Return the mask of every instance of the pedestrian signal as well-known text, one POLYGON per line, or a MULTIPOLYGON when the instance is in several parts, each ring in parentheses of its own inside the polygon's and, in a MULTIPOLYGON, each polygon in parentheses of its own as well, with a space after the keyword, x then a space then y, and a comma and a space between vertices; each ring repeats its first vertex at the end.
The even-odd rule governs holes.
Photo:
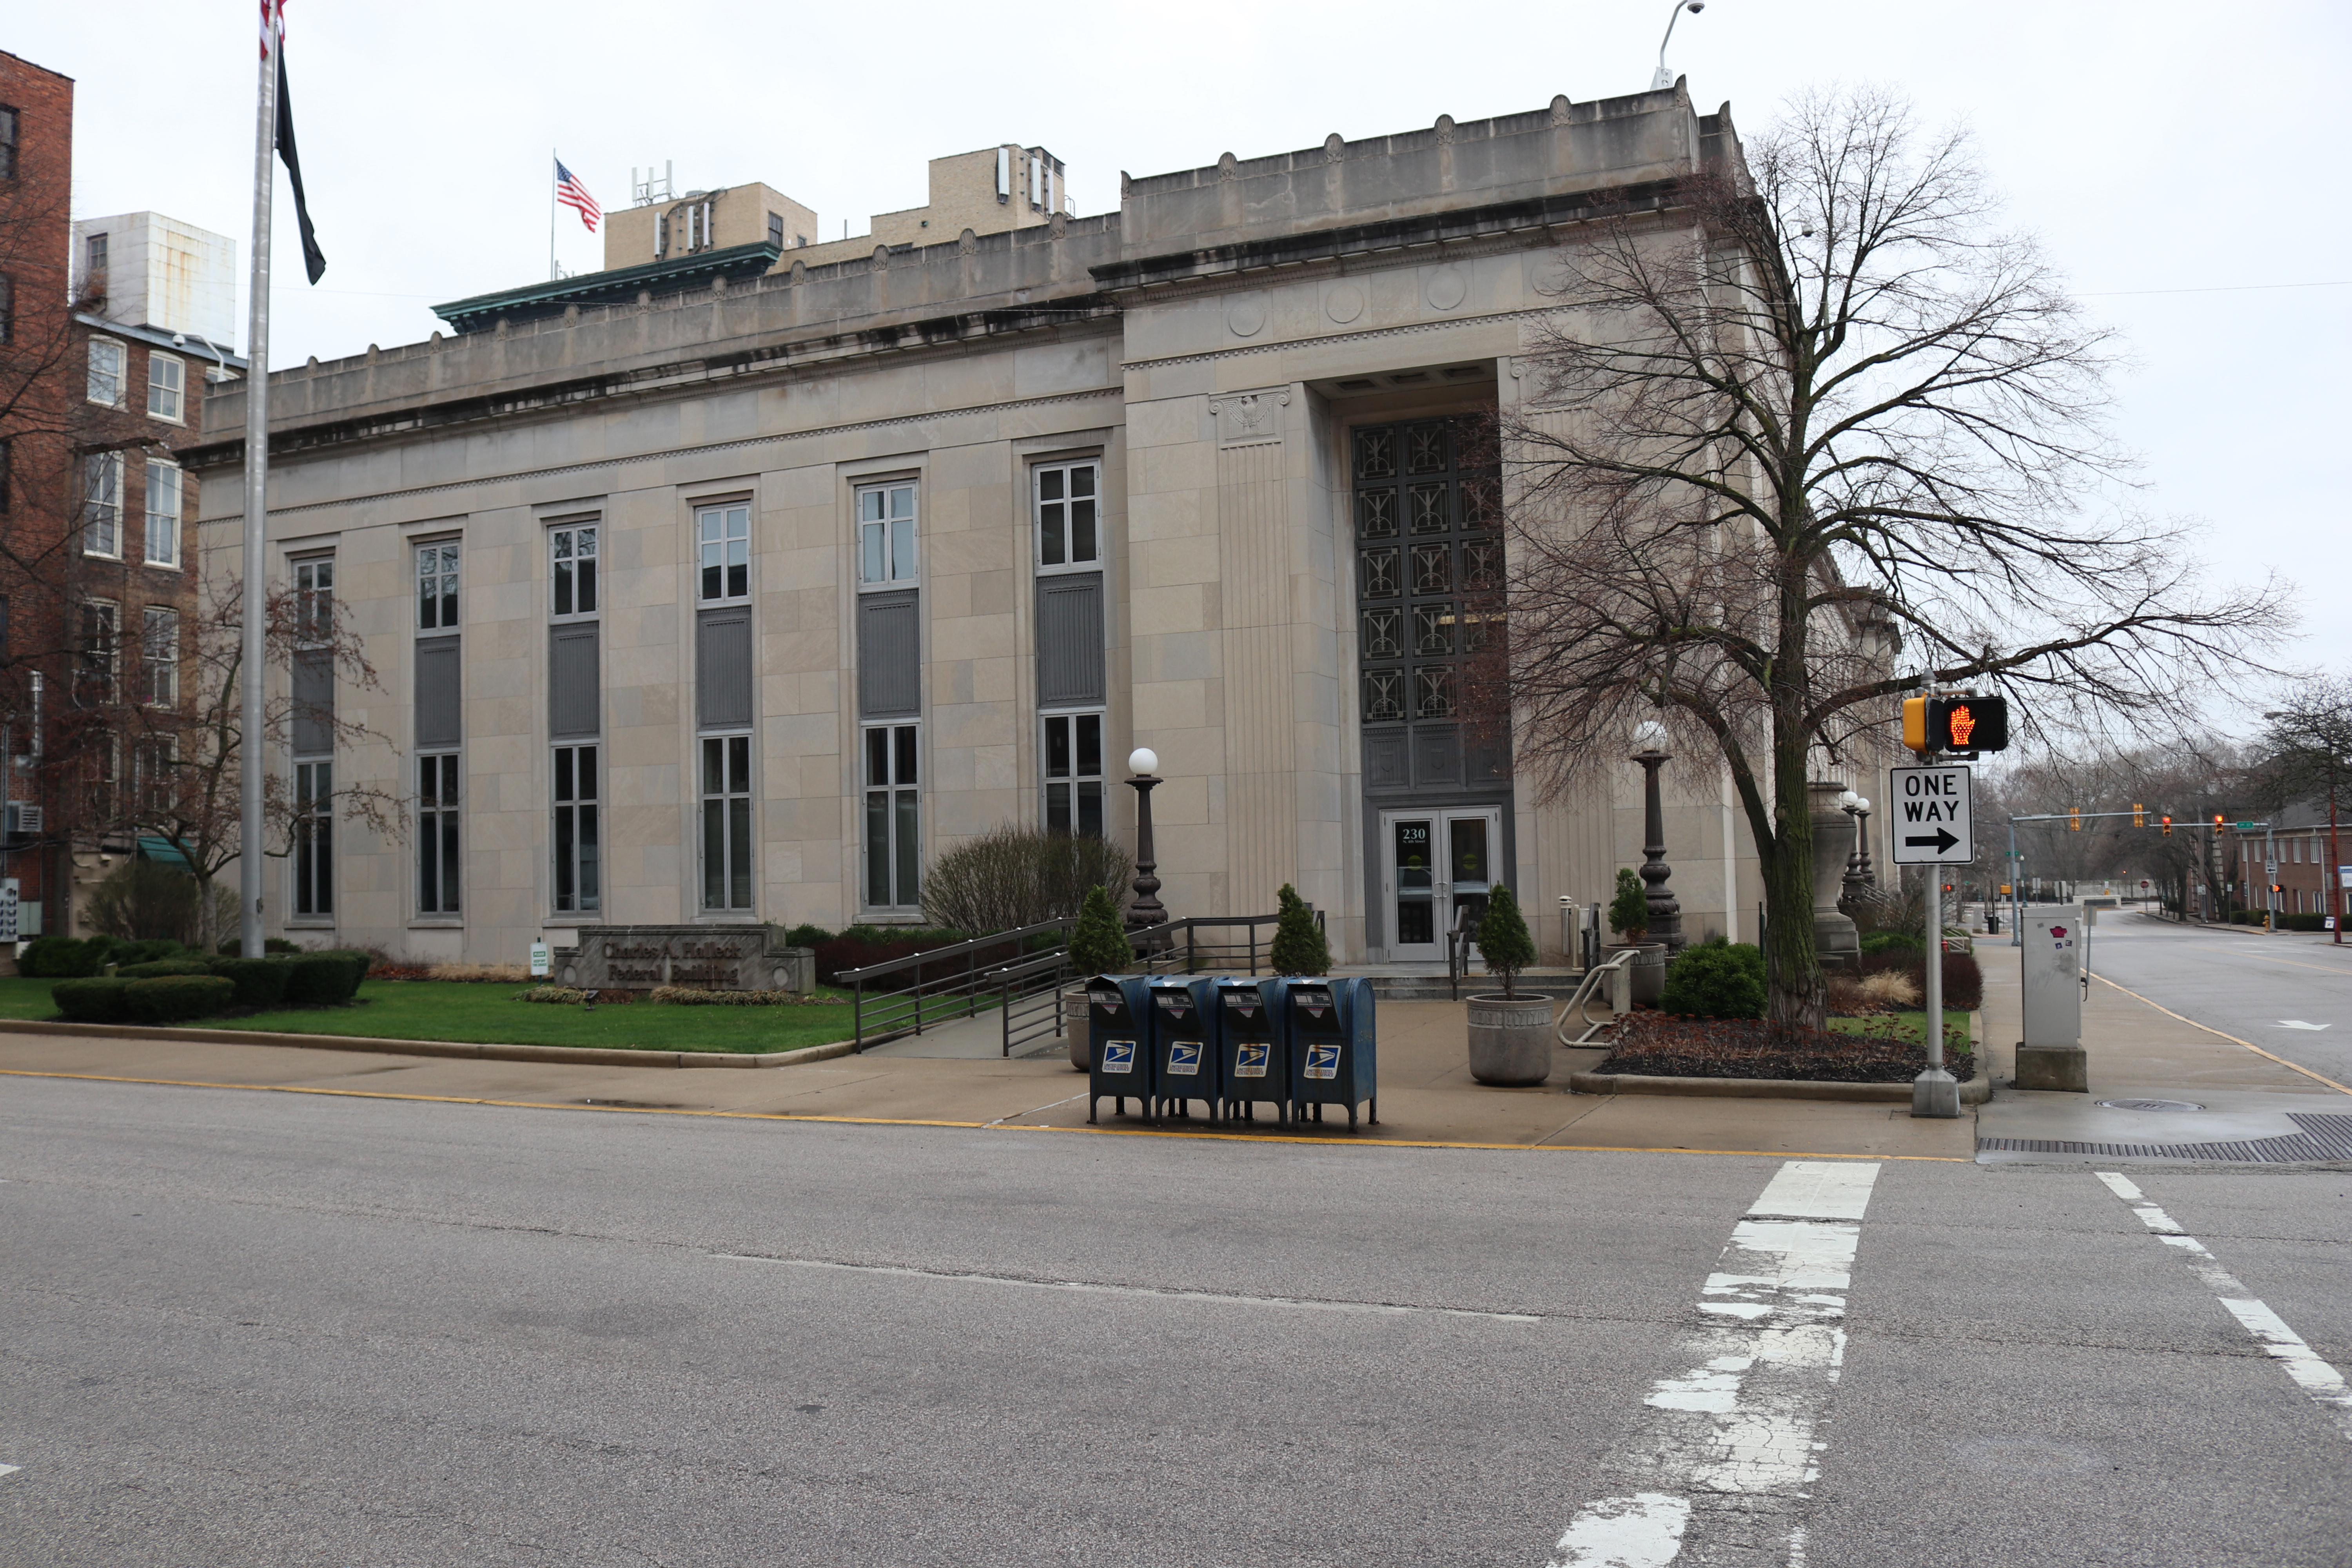
POLYGON ((2009 743, 2006 698, 1962 696, 1906 699, 1902 706, 1903 739, 1906 748, 1921 752, 1973 752, 2005 750, 2009 743))

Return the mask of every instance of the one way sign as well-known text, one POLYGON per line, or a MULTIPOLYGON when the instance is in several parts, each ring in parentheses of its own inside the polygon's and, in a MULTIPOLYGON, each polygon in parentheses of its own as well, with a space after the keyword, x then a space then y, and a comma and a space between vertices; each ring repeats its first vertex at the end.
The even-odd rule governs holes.
POLYGON ((1956 766, 1898 767, 1890 770, 1895 806, 1892 838, 1895 864, 1959 864, 1972 861, 1970 769, 1956 766))

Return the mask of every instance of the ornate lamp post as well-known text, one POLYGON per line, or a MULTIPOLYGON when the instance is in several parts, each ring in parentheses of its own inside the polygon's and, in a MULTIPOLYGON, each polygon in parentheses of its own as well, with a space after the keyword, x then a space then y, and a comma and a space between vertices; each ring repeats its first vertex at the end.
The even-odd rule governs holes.
POLYGON ((1840 797, 1840 808, 1855 820, 1855 848, 1849 858, 1843 882, 1844 899, 1849 900, 1869 890, 1873 885, 1873 875, 1868 855, 1866 826, 1871 802, 1848 789, 1840 797))
POLYGON ((1659 770, 1671 757, 1660 749, 1666 736, 1664 725, 1648 720, 1636 728, 1633 738, 1636 748, 1629 759, 1644 768, 1644 862, 1638 874, 1646 884, 1649 916, 1648 935, 1651 941, 1663 941, 1671 952, 1678 952, 1685 946, 1679 905, 1666 886, 1671 874, 1665 859, 1659 770))
MULTIPOLYGON (((1128 760, 1135 776, 1127 781, 1138 794, 1138 837, 1133 889, 1135 896, 1128 912, 1127 924, 1130 931, 1161 925, 1168 916, 1157 895, 1161 885, 1157 876, 1150 792, 1162 781, 1152 774, 1159 763, 1155 752, 1147 748, 1137 748, 1128 760)), ((1160 942, 1157 940, 1138 946, 1155 951, 1160 942)))

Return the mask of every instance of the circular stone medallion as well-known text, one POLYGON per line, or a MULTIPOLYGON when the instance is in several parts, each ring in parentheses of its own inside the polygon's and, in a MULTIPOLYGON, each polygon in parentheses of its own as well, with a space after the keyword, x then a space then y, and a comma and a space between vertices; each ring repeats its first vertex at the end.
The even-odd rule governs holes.
POLYGON ((1333 288, 1325 298, 1325 308, 1328 318, 1336 324, 1347 324, 1358 319, 1364 310, 1365 299, 1362 290, 1353 283, 1341 283, 1333 288))
POLYGON ((1431 308, 1443 311, 1449 311, 1460 306, 1466 296, 1466 281, 1460 268, 1449 264, 1432 270, 1427 276, 1424 287, 1424 298, 1431 308))
POLYGON ((1246 338, 1253 336, 1262 330, 1267 317, 1263 295, 1251 293, 1233 297, 1227 302, 1225 317, 1228 327, 1236 336, 1246 338))

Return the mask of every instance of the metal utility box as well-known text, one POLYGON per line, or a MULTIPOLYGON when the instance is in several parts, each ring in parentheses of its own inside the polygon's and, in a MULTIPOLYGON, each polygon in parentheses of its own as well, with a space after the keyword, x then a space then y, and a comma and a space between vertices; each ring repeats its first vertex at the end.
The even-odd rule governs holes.
POLYGON ((1171 1112, 1189 1116, 1190 1101, 1200 1099, 1210 1121, 1216 1121, 1221 1100, 1215 984, 1213 979, 1179 976, 1152 979, 1147 987, 1152 1025, 1151 1063, 1154 1097, 1147 1114, 1153 1120, 1171 1112))
POLYGON ((1360 975, 1325 979, 1292 979, 1288 984, 1283 1014, 1288 1035, 1293 1077, 1291 1094, 1295 1120, 1306 1120, 1311 1105, 1313 1119, 1320 1121, 1323 1105, 1346 1105, 1351 1130, 1357 1125, 1359 1103, 1368 1104, 1370 1124, 1377 1125, 1377 1081, 1374 1002, 1371 981, 1360 975))
POLYGON ((1137 1100, 1139 1115, 1149 1121, 1151 1110, 1151 1034, 1147 982, 1143 977, 1100 975, 1087 983, 1088 1042, 1088 1121, 1095 1122, 1100 1098, 1114 1098, 1117 1113, 1125 1115, 1127 1099, 1137 1100))
POLYGON ((2086 941, 2085 910, 2080 905, 2027 907, 2020 926, 2023 1031, 2018 1048, 2016 1082, 2019 1089, 2087 1091, 2087 1062, 2081 1037, 2086 941))
POLYGON ((1238 1110, 1245 1120, 1254 1121, 1255 1104, 1269 1101, 1276 1107, 1278 1123, 1288 1125, 1292 1077, 1288 1037, 1282 1022, 1289 982, 1279 980, 1223 979, 1215 983, 1220 1079, 1223 1096, 1223 1116, 1230 1121, 1238 1110))

